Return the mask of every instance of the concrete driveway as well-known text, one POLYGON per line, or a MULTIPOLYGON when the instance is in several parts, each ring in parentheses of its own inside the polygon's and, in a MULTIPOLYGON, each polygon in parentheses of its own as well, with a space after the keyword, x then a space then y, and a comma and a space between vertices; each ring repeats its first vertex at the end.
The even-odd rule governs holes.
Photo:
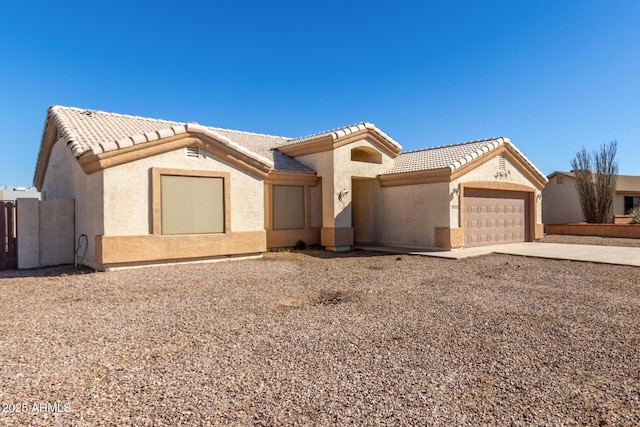
POLYGON ((590 262, 634 266, 640 267, 640 248, 573 244, 526 242, 450 250, 452 251, 430 250, 415 250, 392 247, 360 246, 360 248, 370 250, 379 250, 388 252, 414 254, 419 255, 455 259, 459 259, 496 253, 522 256, 590 262))

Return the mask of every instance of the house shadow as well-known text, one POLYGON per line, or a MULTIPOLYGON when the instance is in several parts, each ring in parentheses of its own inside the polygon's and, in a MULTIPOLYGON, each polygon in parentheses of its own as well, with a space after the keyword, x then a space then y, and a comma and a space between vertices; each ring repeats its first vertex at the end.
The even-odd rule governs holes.
POLYGON ((325 259, 348 258, 369 258, 374 257, 397 256, 402 254, 400 253, 391 251, 387 252, 381 251, 374 251, 358 248, 354 248, 349 251, 341 252, 336 252, 319 249, 298 250, 297 253, 316 258, 325 259))
POLYGON ((0 286, 2 278, 3 279, 38 277, 54 277, 80 275, 94 273, 95 271, 89 267, 83 266, 79 271, 74 264, 67 264, 63 265, 30 269, 16 270, 18 269, 0 271, 0 286))

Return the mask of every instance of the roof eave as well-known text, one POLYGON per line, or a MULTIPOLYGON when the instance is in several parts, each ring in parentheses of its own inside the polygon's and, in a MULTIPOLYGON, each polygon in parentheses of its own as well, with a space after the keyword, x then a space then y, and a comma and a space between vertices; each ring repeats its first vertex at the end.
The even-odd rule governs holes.
POLYGON ((234 147, 224 143, 209 133, 190 129, 185 132, 143 143, 133 144, 127 147, 100 152, 87 152, 81 155, 78 160, 85 173, 90 174, 112 167, 160 154, 191 146, 197 146, 217 158, 233 165, 260 178, 264 179, 273 167, 273 162, 246 149, 240 151, 234 147))
POLYGON ((386 187, 410 185, 427 184, 446 182, 450 182, 452 180, 451 175, 452 170, 448 167, 443 168, 408 172, 379 175, 378 179, 381 187, 386 187))
POLYGON ((363 139, 367 139, 381 151, 393 158, 397 157, 401 150, 401 146, 374 127, 365 127, 352 133, 343 133, 333 132, 318 138, 283 146, 277 148, 284 154, 291 157, 298 157, 306 155, 329 151, 340 147, 363 139))

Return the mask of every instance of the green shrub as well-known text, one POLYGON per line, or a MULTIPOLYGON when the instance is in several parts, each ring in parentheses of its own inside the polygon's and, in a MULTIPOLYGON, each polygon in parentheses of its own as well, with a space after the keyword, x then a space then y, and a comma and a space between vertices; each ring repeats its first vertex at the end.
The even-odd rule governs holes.
POLYGON ((640 207, 637 207, 633 209, 628 213, 631 215, 632 219, 631 223, 634 224, 640 224, 640 207))
POLYGON ((302 240, 298 240, 295 244, 294 248, 298 250, 302 250, 306 249, 306 243, 302 240))

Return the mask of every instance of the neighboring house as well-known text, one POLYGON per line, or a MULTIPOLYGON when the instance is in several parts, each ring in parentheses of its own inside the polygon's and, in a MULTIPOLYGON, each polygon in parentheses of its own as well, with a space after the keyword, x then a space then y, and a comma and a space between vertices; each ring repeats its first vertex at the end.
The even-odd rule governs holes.
MULTIPOLYGON (((576 187, 576 181, 573 172, 564 172, 556 171, 548 176, 548 182, 543 191, 543 223, 548 224, 562 224, 585 222, 576 187)), ((640 176, 631 176, 622 175, 618 176, 614 198, 613 211, 614 216, 626 216, 633 207, 640 207, 640 176)))
POLYGON ((260 254, 271 248, 293 246, 299 240, 335 251, 349 250, 356 243, 444 249, 519 241, 530 241, 542 237, 541 193, 547 178, 506 138, 488 139, 401 153, 401 145, 370 123, 362 123, 301 138, 282 137, 59 106, 48 109, 33 181, 45 200, 74 199, 75 237, 87 235, 88 247, 85 263, 100 270, 118 266, 260 254))
POLYGON ((9 186, 0 186, 0 200, 5 201, 14 201, 20 198, 27 198, 40 199, 40 194, 35 187, 9 186))

